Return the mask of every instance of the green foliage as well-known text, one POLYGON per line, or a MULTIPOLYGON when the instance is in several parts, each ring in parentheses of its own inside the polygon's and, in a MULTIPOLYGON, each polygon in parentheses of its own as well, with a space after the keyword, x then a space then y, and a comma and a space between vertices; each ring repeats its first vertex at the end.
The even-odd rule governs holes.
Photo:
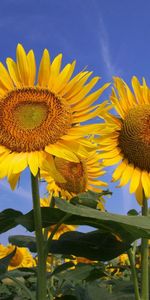
MULTIPOLYGON (((76 232, 78 231, 72 232, 67 232, 62 235, 58 240, 53 240, 50 247, 49 252, 56 254, 74 255, 80 257, 85 257, 92 260, 107 261, 116 257, 130 248, 132 246, 128 243, 125 243, 117 240, 115 236, 108 232, 97 230, 92 232, 86 233, 76 232)), ((28 247, 31 251, 36 252, 36 243, 32 237, 20 236, 12 236, 8 238, 11 243, 21 247, 28 247)))
POLYGON ((17 226, 18 225, 15 221, 16 218, 23 215, 20 211, 15 210, 11 209, 7 209, 1 212, 0 213, 0 233, 3 233, 17 226))
MULTIPOLYGON (((58 285, 61 284, 61 292, 63 296, 54 298, 57 299, 72 299, 66 297, 73 296, 78 300, 105 300, 103 299, 110 300, 124 300, 126 299, 131 300, 135 300, 133 285, 130 279, 126 280, 123 278, 110 279, 106 279, 106 275, 103 273, 102 268, 99 267, 100 275, 98 279, 90 281, 87 280, 94 269, 98 269, 98 267, 87 265, 82 265, 73 270, 69 270, 59 277, 57 275, 57 280, 61 280, 58 285)), ((57 296, 57 290, 56 293, 57 296)))
MULTIPOLYGON (((120 267, 121 273, 120 278, 110 273, 106 268, 107 262, 127 251, 131 246, 132 242, 142 237, 146 238, 150 238, 150 217, 145 217, 141 216, 134 210, 130 210, 127 216, 102 212, 96 209, 99 197, 103 196, 104 193, 111 193, 106 191, 102 194, 98 194, 90 192, 80 194, 73 198, 70 203, 59 198, 54 198, 57 208, 41 207, 43 229, 62 221, 68 215, 64 222, 65 224, 76 225, 89 225, 96 229, 91 232, 86 233, 78 232, 67 232, 61 236, 58 240, 53 240, 48 251, 54 255, 60 254, 64 256, 73 255, 77 257, 83 257, 100 262, 91 264, 79 264, 75 265, 73 261, 67 262, 62 261, 62 265, 57 265, 46 275, 49 281, 53 280, 53 289, 49 289, 55 299, 66 300, 119 300, 131 300, 135 299, 131 277, 131 272, 129 266, 126 271, 126 266, 120 267), (127 270, 128 276, 124 276, 127 270)), ((28 231, 32 232, 35 230, 34 223, 33 210, 24 215, 18 211, 9 209, 0 212, 0 233, 5 232, 19 224, 25 227, 28 231)), ((0 260, 0 281, 8 277, 13 278, 17 282, 18 278, 23 278, 27 288, 35 295, 36 285, 36 269, 18 269, 7 273, 7 267, 11 259, 15 252, 0 260)), ((15 299, 16 295, 20 299, 28 299, 24 294, 21 288, 14 285, 10 287, 5 284, 0 286, 0 299, 4 300, 15 299)), ((17 246, 28 247, 32 252, 36 252, 36 239, 32 236, 24 236, 18 235, 9 237, 9 242, 17 246)))
MULTIPOLYGON (((55 198, 56 203, 57 207, 58 207, 63 211, 70 214, 78 216, 82 219, 86 218, 87 225, 90 225, 97 228, 104 228, 110 232, 112 232, 117 235, 121 237, 124 241, 132 242, 137 239, 141 237, 150 238, 150 217, 136 216, 127 216, 98 211, 98 210, 83 206, 79 205, 73 205, 70 203, 64 200, 63 201, 59 198, 55 198)), ((67 224, 69 221, 71 220, 67 220, 67 224)))
POLYGON ((77 195, 70 200, 70 203, 74 204, 78 204, 89 207, 94 208, 96 208, 101 198, 102 197, 107 195, 111 195, 112 193, 108 190, 104 191, 100 192, 102 193, 96 193, 92 191, 88 191, 83 193, 81 193, 77 195))

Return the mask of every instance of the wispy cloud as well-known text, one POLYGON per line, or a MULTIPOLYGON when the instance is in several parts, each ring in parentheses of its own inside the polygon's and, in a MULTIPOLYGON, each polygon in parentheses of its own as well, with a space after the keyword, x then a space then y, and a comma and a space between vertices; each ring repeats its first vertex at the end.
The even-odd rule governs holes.
POLYGON ((100 47, 101 53, 102 58, 104 63, 107 76, 110 78, 115 75, 121 75, 122 72, 116 65, 113 61, 111 53, 111 49, 109 43, 108 35, 107 32, 103 19, 101 15, 99 15, 98 26, 98 35, 100 47))
MULTIPOLYGON (((13 193, 14 195, 19 196, 22 198, 24 198, 28 200, 31 199, 31 193, 27 191, 23 188, 20 186, 14 190, 13 193)), ((5 180, 1 180, 0 182, 0 186, 4 189, 9 193, 11 193, 11 191, 10 187, 6 181, 5 180)))

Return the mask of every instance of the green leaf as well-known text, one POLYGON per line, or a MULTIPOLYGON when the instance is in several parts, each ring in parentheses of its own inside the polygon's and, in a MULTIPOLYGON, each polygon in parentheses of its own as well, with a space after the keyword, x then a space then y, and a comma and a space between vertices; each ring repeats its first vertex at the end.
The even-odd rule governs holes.
POLYGON ((87 225, 90 225, 94 227, 100 228, 104 228, 113 233, 119 236, 125 241, 132 242, 137 239, 141 237, 150 238, 150 217, 140 216, 127 216, 115 214, 113 214, 106 212, 101 212, 97 210, 87 207, 79 205, 73 205, 70 203, 64 200, 63 201, 58 198, 55 198, 56 204, 61 210, 67 213, 70 213, 79 217, 81 221, 81 217, 82 217, 84 221, 84 217, 89 219, 86 219, 87 225))
POLYGON ((134 209, 130 209, 132 210, 129 210, 127 214, 132 216, 136 216, 140 214, 134 209))
POLYGON ((8 238, 9 242, 13 244, 14 245, 21 247, 28 247, 26 248, 30 249, 31 252, 36 252, 36 241, 35 237, 30 236, 18 235, 13 235, 15 236, 11 236, 8 238))
MULTIPOLYGON (((58 240, 53 240, 50 247, 49 252, 56 254, 70 255, 74 255, 79 257, 83 257, 87 258, 91 260, 102 261, 107 261, 112 259, 123 253, 128 250, 132 246, 128 243, 125 243, 120 241, 113 235, 109 232, 105 232, 98 230, 87 233, 84 233, 75 231, 69 232, 64 233, 58 240)), ((22 236, 18 235, 9 237, 9 242, 18 246, 23 247, 28 247, 31 252, 36 252, 36 245, 35 238, 28 236, 22 236)))
POLYGON ((87 265, 83 264, 85 265, 75 266, 77 267, 73 270, 68 270, 68 271, 64 273, 59 275, 59 278, 60 276, 62 280, 77 282, 84 280, 88 277, 91 271, 92 269, 93 271, 93 266, 91 265, 87 265))
MULTIPOLYGON (((56 208, 45 207, 41 207, 42 220, 42 224, 43 228, 50 227, 48 226, 53 225, 57 223, 60 219, 64 217, 65 213, 60 210, 56 208)), ((34 217, 33 210, 31 210, 31 211, 24 215, 20 216, 15 219, 16 223, 25 227, 28 231, 32 232, 35 230, 34 223, 34 217)))
POLYGON ((0 275, 0 280, 1 280, 10 276, 15 278, 20 277, 33 276, 35 274, 35 270, 30 269, 32 268, 27 268, 26 269, 26 271, 23 271, 26 268, 23 268, 23 269, 21 272, 21 267, 20 269, 16 269, 11 271, 8 271, 0 275))
POLYGON ((65 271, 72 267, 74 267, 74 263, 70 261, 70 262, 63 263, 62 265, 57 266, 53 272, 51 273, 49 277, 54 276, 52 275, 56 275, 65 271))
MULTIPOLYGON (((123 241, 127 243, 131 243, 137 239, 142 238, 140 237, 150 238, 150 217, 142 216, 128 216, 113 214, 106 212, 101 212, 95 209, 90 208, 85 206, 78 205, 74 205, 62 199, 56 198, 58 208, 41 207, 42 220, 42 224, 43 228, 56 224, 68 213, 72 215, 68 219, 64 221, 65 224, 80 225, 88 225, 106 232, 110 232, 120 237, 123 241)), ((21 215, 15 219, 15 222, 26 227, 30 231, 34 231, 33 211, 31 211, 25 215, 21 215)))
POLYGON ((109 191, 108 190, 104 191, 100 193, 96 193, 92 191, 88 191, 83 193, 81 193, 74 197, 70 200, 70 203, 74 204, 78 204, 89 207, 94 208, 96 208, 98 203, 99 203, 101 197, 105 196, 103 195, 108 195, 113 194, 109 191))
POLYGON ((52 247, 48 250, 53 253, 58 254, 74 255, 79 257, 83 257, 87 258, 91 260, 102 261, 107 261, 112 259, 123 253, 128 250, 131 246, 129 243, 125 243, 117 240, 115 236, 108 232, 102 232, 98 230, 87 233, 84 233, 75 231, 69 232, 64 233, 58 240, 52 242, 51 246, 52 247))
POLYGON ((110 300, 135 300, 135 297, 133 289, 133 284, 129 282, 122 281, 118 279, 115 285, 109 284, 111 285, 107 284, 105 286, 101 284, 101 285, 96 282, 96 281, 91 283, 86 286, 87 295, 88 299, 93 300, 103 300, 101 299, 110 300), (112 290, 110 293, 109 290, 109 286, 112 290), (124 289, 123 287, 124 285, 124 289))
POLYGON ((15 221, 16 218, 23 215, 22 214, 20 211, 19 211, 11 209, 7 209, 0 212, 0 233, 3 233, 17 226, 18 225, 15 221))

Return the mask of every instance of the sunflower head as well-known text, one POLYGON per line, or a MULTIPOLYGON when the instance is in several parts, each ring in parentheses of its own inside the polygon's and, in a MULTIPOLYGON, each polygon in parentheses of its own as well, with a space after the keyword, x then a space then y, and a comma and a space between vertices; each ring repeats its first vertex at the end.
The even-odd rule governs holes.
POLYGON ((23 47, 19 44, 16 51, 16 62, 10 58, 6 59, 7 68, 0 62, 0 116, 1 120, 0 125, 0 178, 7 176, 12 188, 14 188, 22 171, 28 166, 33 174, 35 176, 43 164, 47 156, 53 155, 59 158, 65 159, 71 162, 79 162, 78 155, 86 156, 90 148, 88 143, 84 142, 87 134, 95 134, 99 133, 99 124, 82 125, 82 123, 95 117, 105 109, 107 102, 103 105, 92 105, 99 97, 109 84, 105 85, 92 93, 90 91, 96 84, 100 78, 95 76, 92 80, 88 80, 92 73, 84 70, 72 77, 76 62, 74 61, 61 68, 62 54, 57 55, 51 62, 50 55, 47 49, 44 50, 42 56, 38 72, 36 70, 36 62, 33 50, 26 53, 23 47))
MULTIPOLYGON (((74 196, 81 193, 85 192, 89 190, 99 193, 102 192, 102 186, 106 187, 107 184, 98 178, 102 176, 106 173, 105 172, 100 162, 100 154, 95 150, 88 154, 90 155, 86 158, 79 158, 79 162, 77 163, 70 162, 61 158, 54 158, 55 165, 58 172, 61 174, 65 181, 63 182, 59 182, 59 179, 55 179, 49 174, 48 170, 42 169, 41 173, 41 177, 45 179, 48 184, 47 187, 48 192, 54 194, 55 197, 60 195, 65 199, 69 200, 74 196)), ((104 210, 104 200, 101 198, 99 201, 98 208, 104 210)))
POLYGON ((107 166, 119 163, 116 168, 115 172, 113 174, 113 181, 120 179, 120 187, 126 184, 130 181, 130 193, 136 193, 136 197, 139 203, 142 204, 143 198, 143 191, 147 199, 150 197, 150 91, 144 79, 142 84, 140 84, 137 78, 133 76, 132 81, 133 93, 126 83, 121 78, 114 78, 114 86, 111 97, 111 101, 118 115, 107 114, 105 117, 105 122, 106 128, 102 134, 102 137, 99 139, 102 152, 101 156, 104 161, 104 165, 107 166))

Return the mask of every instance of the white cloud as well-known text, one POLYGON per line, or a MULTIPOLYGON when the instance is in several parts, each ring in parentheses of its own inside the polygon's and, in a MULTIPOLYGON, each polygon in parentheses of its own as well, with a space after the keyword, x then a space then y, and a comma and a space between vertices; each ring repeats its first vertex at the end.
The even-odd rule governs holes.
POLYGON ((98 26, 98 35, 101 52, 101 55, 105 66, 106 72, 108 77, 111 77, 115 75, 119 75, 122 73, 121 71, 115 64, 112 60, 111 50, 110 47, 109 43, 108 36, 105 25, 103 19, 101 15, 99 15, 98 26))
MULTIPOLYGON (((24 198, 28 200, 31 199, 31 193, 27 191, 23 188, 20 186, 14 190, 13 193, 14 195, 19 196, 22 198, 24 198)), ((10 193, 12 192, 10 187, 8 183, 7 184, 6 180, 1 180, 0 182, 0 186, 6 190, 6 191, 10 193)))

